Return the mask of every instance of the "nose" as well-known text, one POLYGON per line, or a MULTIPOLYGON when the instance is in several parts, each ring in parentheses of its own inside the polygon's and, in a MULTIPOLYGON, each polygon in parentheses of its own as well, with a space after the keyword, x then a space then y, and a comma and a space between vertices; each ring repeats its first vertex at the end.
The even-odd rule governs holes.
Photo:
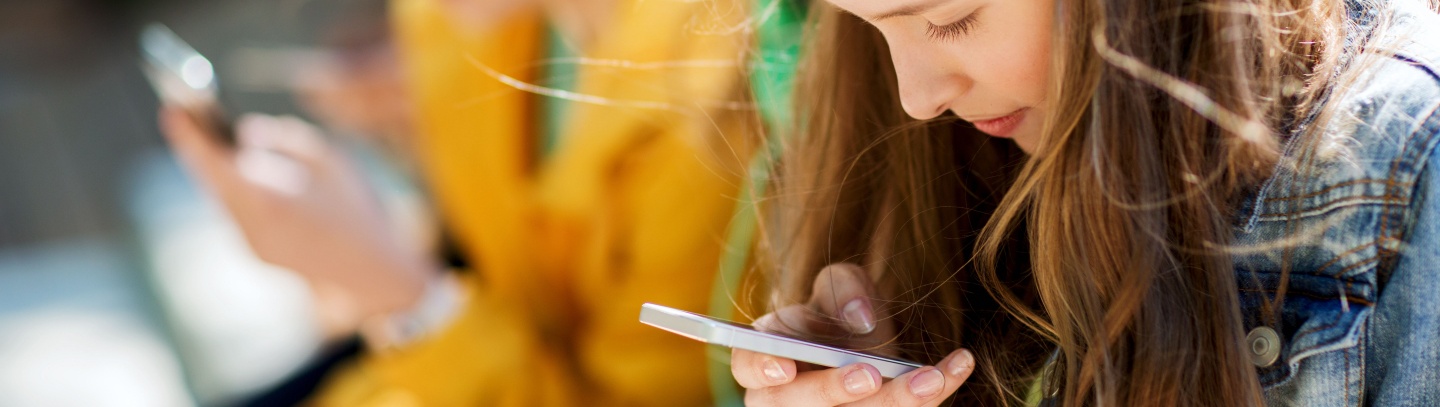
POLYGON ((923 45, 889 43, 891 56, 897 77, 902 106, 908 115, 916 119, 923 120, 935 118, 949 109, 950 103, 958 98, 971 87, 970 78, 952 67, 940 57, 941 53, 928 52, 923 45))

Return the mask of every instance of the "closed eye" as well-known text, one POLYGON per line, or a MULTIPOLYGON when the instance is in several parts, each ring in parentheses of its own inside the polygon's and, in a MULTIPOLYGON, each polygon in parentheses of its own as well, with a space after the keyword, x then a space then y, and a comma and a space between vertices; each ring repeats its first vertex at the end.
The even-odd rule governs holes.
POLYGON ((928 26, 926 32, 927 36, 936 41, 952 41, 969 34, 974 28, 977 21, 978 10, 963 18, 953 23, 941 26, 927 23, 928 26))

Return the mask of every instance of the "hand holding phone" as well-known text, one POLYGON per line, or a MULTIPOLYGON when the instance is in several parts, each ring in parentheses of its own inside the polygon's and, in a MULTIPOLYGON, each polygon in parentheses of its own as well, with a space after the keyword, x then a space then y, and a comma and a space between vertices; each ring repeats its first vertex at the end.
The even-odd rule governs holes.
MULTIPOLYGON (((788 343, 788 349, 773 347, 757 351, 755 346, 732 347, 731 370, 736 382, 746 389, 745 405, 752 406, 936 406, 943 402, 967 380, 976 365, 972 354, 966 350, 954 351, 933 366, 926 366, 885 356, 842 349, 797 341, 805 344, 788 343), (837 367, 826 369, 800 371, 796 360, 837 367), (904 373, 897 375, 890 365, 883 374, 880 367, 892 363, 899 364, 904 373), (815 352, 831 353, 814 357, 815 352)), ((810 300, 806 303, 782 307, 756 320, 756 326, 767 332, 785 328, 827 336, 847 338, 845 348, 885 350, 895 337, 895 326, 889 318, 876 318, 869 301, 876 297, 869 273, 857 266, 837 263, 826 268, 817 275, 810 300), (841 330, 849 335, 834 335, 841 330)), ((734 338, 715 338, 718 344, 724 339, 733 344, 734 338)), ((710 342, 709 338, 691 337, 710 342)))

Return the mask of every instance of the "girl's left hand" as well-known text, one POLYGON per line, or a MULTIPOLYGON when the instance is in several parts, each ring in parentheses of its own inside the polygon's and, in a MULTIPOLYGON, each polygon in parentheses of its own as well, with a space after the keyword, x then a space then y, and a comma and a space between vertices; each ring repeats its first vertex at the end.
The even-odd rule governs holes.
MULTIPOLYGON (((750 406, 937 406, 953 394, 968 378, 975 366, 973 355, 967 350, 956 350, 935 366, 923 367, 884 383, 875 367, 861 363, 832 369, 801 371, 794 360, 738 349, 732 351, 732 373, 739 384, 747 389, 745 403, 750 406)), ((825 268, 818 274, 809 304, 788 306, 761 317, 754 323, 757 329, 800 336, 822 335, 847 338, 836 346, 894 356, 893 350, 884 347, 894 339, 895 327, 888 319, 877 321, 870 303, 874 290, 866 273, 860 267, 848 264, 836 264, 825 268)))
POLYGON ((732 368, 736 378, 746 389, 745 402, 747 406, 915 406, 939 406, 969 378, 974 366, 973 356, 966 350, 955 351, 935 366, 927 366, 905 374, 882 384, 879 373, 874 367, 862 363, 831 369, 797 372, 793 360, 740 350, 732 352, 732 368), (768 371, 780 372, 776 374, 761 373, 768 371))

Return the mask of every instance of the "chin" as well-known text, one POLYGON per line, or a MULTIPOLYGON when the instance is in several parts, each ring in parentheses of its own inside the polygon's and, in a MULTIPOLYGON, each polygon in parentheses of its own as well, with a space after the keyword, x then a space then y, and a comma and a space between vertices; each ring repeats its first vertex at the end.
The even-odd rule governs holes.
POLYGON ((1038 142, 1039 135, 1038 132, 1027 132, 1022 134, 1018 134, 1011 138, 1011 141, 1015 143, 1022 151, 1028 155, 1033 155, 1036 149, 1038 142))

